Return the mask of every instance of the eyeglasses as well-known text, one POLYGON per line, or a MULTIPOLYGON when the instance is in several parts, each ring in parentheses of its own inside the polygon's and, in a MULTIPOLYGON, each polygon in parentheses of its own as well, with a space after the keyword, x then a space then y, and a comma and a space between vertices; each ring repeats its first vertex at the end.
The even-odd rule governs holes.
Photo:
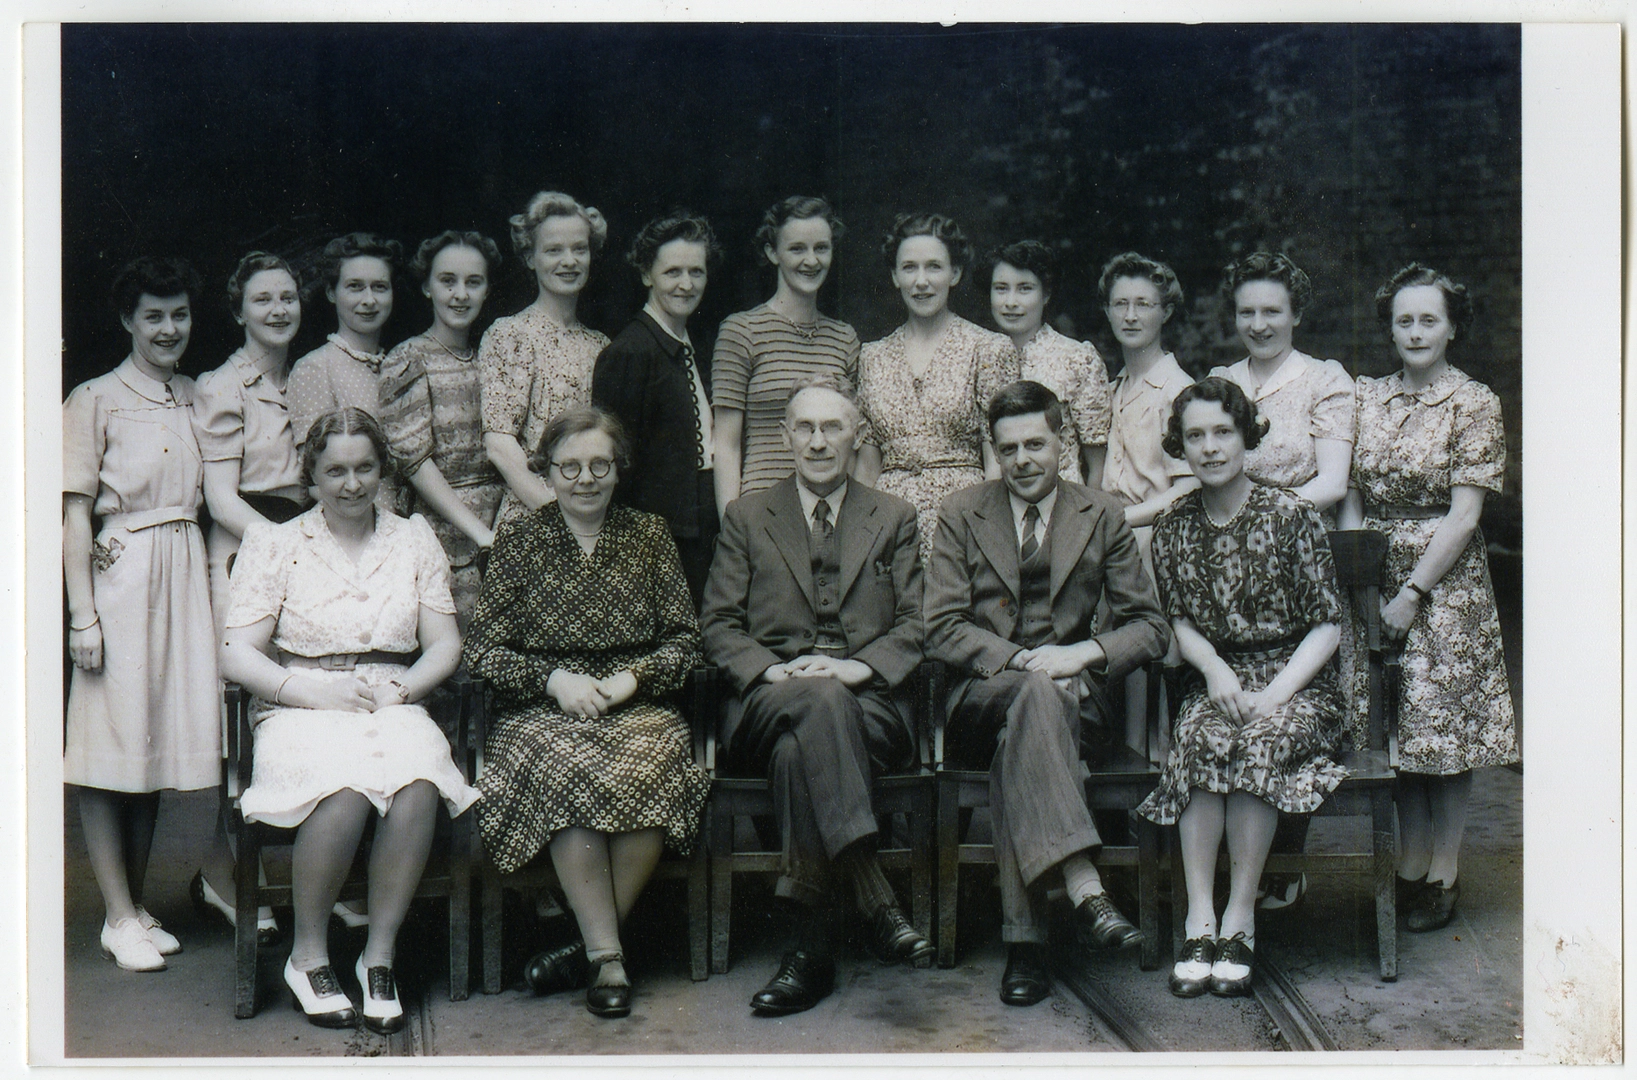
MULTIPOLYGON (((599 480, 607 477, 615 465, 612 460, 604 458, 598 458, 590 461, 586 466, 589 470, 591 477, 599 480)), ((582 465, 578 460, 567 462, 550 462, 552 466, 556 467, 563 478, 570 481, 576 480, 581 476, 582 465)))
POLYGON ((1121 299, 1108 303, 1108 309, 1112 311, 1124 312, 1128 310, 1134 310, 1140 313, 1147 313, 1157 309, 1160 305, 1146 299, 1139 299, 1133 300, 1121 299))

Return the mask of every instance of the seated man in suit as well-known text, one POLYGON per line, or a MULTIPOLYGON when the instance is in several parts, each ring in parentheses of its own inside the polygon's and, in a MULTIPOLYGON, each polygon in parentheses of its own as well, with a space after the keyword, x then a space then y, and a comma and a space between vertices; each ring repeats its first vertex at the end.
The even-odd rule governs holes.
POLYGON ((1061 883, 1073 907, 1080 941, 1108 949, 1139 946, 1143 935, 1110 902, 1092 860, 1101 842, 1088 808, 1079 770, 1083 726, 1092 725, 1085 744, 1096 747, 1111 723, 1101 685, 1166 652, 1170 634, 1121 506, 1107 495, 1058 478, 1062 405, 1048 388, 1026 380, 1003 388, 990 403, 987 420, 1003 479, 967 487, 943 500, 927 575, 927 654, 952 666, 946 756, 970 768, 989 764, 993 823, 1008 959, 999 996, 1006 1004, 1033 1005, 1049 993, 1043 893, 1061 883), (1099 600, 1107 598, 1108 629, 1096 632, 1099 600))
POLYGON ((740 695, 726 708, 719 741, 730 769, 770 776, 783 840, 783 864, 775 895, 797 928, 795 948, 785 953, 776 977, 751 999, 756 1014, 778 1016, 809 1009, 834 989, 832 876, 838 877, 869 922, 880 959, 928 966, 936 950, 907 920, 875 857, 877 823, 869 796, 872 775, 908 766, 915 754, 911 714, 893 695, 921 661, 923 636, 921 576, 915 511, 911 504, 848 479, 865 432, 853 392, 830 376, 798 381, 785 408, 784 437, 798 464, 795 476, 729 504, 705 594, 702 621, 705 653, 740 695))

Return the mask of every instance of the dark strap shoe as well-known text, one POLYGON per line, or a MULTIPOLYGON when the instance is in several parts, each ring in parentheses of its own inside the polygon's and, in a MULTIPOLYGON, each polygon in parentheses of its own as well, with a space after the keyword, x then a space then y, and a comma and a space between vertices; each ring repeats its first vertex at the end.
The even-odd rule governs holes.
POLYGON ((1440 882, 1428 882, 1423 885, 1420 892, 1412 900, 1407 913, 1406 926, 1409 931, 1419 933, 1442 929, 1447 926, 1452 919, 1459 894, 1459 881, 1446 887, 1440 882))
POLYGON ((584 987, 590 981, 584 941, 577 938, 572 942, 535 954, 524 966, 524 979, 533 994, 541 996, 584 987))
POLYGON ((601 956, 589 963, 590 975, 592 982, 586 993, 586 1007, 591 1014, 604 1018, 621 1018, 629 1015, 632 990, 630 983, 598 984, 595 979, 606 964, 617 962, 623 964, 624 958, 620 952, 601 956))
POLYGON ((778 971, 771 981, 752 997, 751 1006, 755 1014, 765 1016, 784 1016, 810 1009, 834 990, 835 966, 832 958, 794 949, 784 954, 778 971))
POLYGON ((1120 913, 1105 893, 1084 898, 1074 912, 1079 938, 1082 944, 1108 950, 1122 950, 1140 946, 1145 938, 1143 932, 1120 913))
POLYGON ((879 961, 884 964, 908 963, 915 967, 929 967, 936 954, 936 948, 929 940, 918 932, 896 905, 884 905, 876 910, 870 921, 873 947, 879 961))
POLYGON ((1007 963, 1002 978, 999 995, 1005 1005, 1028 1007, 1036 1004, 1049 995, 1051 983, 1044 945, 1033 943, 1015 943, 1009 946, 1007 963))

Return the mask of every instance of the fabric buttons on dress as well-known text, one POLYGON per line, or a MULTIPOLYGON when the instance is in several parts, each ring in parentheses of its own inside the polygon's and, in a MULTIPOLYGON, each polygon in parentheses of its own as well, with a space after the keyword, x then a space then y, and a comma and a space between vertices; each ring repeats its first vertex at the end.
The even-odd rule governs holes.
POLYGON ((360 643, 367 645, 371 643, 372 639, 372 632, 366 629, 360 633, 359 638, 360 643))

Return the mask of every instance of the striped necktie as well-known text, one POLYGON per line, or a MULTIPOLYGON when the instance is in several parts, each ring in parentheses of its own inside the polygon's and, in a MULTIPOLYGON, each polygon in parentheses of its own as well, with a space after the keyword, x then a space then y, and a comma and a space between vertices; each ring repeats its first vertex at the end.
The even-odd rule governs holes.
POLYGON ((1037 538, 1037 534, 1040 517, 1037 505, 1032 503, 1026 507, 1023 519, 1024 536, 1020 548, 1021 561, 1026 562, 1033 558, 1040 546, 1037 538))

